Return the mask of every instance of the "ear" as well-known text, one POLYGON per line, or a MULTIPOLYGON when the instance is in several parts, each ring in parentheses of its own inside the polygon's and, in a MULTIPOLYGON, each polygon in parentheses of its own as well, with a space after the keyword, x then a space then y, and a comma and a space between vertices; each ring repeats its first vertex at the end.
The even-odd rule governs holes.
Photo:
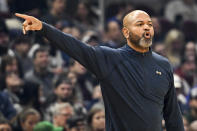
POLYGON ((129 30, 125 27, 123 27, 122 30, 122 32, 125 38, 128 39, 129 37, 129 30))

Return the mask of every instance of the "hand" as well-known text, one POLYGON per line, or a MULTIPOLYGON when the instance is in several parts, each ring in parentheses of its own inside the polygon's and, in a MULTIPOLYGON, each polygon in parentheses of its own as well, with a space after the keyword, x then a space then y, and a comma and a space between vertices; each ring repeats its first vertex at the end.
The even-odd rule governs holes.
POLYGON ((32 16, 30 16, 23 14, 15 13, 16 16, 21 18, 25 19, 24 23, 23 24, 23 32, 25 35, 27 31, 32 30, 30 31, 41 30, 42 28, 42 22, 36 18, 32 16))

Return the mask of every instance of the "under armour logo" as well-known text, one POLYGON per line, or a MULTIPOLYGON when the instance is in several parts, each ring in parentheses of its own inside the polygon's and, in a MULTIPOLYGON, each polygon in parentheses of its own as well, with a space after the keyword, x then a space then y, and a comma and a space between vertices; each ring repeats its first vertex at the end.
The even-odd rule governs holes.
POLYGON ((156 71, 156 74, 161 75, 162 73, 158 71, 156 71))

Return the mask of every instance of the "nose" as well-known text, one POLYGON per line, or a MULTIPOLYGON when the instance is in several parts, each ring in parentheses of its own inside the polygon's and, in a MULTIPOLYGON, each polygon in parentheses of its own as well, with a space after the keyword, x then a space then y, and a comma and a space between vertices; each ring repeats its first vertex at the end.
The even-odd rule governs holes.
POLYGON ((144 29, 145 31, 149 31, 150 29, 150 27, 146 24, 144 24, 144 29))

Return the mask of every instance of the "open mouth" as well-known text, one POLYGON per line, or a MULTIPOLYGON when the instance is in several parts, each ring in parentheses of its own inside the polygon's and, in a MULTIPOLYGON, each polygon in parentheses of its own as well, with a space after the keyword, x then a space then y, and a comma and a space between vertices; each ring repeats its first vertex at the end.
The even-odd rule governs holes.
POLYGON ((147 39, 150 39, 151 37, 151 36, 150 32, 145 32, 143 36, 147 39))

